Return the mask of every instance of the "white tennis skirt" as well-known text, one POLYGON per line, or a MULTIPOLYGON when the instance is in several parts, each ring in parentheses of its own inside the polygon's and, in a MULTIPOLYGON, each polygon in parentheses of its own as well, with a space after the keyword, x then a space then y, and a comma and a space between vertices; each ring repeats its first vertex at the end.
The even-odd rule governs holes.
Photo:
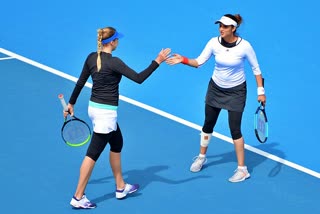
POLYGON ((92 122, 93 127, 93 131, 96 133, 107 134, 113 131, 117 131, 117 107, 110 109, 108 105, 98 104, 91 101, 89 103, 88 110, 88 114, 92 122))

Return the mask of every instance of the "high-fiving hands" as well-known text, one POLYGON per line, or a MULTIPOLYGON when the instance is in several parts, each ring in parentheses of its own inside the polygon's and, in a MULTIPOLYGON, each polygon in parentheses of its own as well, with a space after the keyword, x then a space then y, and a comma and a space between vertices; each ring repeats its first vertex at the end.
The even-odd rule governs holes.
POLYGON ((156 59, 154 60, 159 64, 160 64, 166 60, 170 57, 171 49, 169 48, 164 48, 166 49, 162 49, 159 53, 156 59))
POLYGON ((173 54, 171 57, 166 60, 166 63, 170 65, 173 65, 178 64, 182 62, 183 58, 180 54, 173 54))

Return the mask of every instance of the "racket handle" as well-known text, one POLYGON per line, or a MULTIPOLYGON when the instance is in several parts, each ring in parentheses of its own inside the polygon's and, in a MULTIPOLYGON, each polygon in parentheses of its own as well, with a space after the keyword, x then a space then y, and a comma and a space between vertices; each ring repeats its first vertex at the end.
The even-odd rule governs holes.
POLYGON ((58 97, 60 100, 62 106, 64 110, 64 111, 68 111, 68 108, 64 98, 63 94, 59 94, 58 97))

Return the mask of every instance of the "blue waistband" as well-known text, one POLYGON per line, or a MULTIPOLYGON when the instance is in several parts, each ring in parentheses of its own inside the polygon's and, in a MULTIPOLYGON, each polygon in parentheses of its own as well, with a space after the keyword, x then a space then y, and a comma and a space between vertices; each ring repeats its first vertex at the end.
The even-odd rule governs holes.
POLYGON ((105 104, 98 103, 91 101, 89 101, 89 106, 96 108, 103 109, 113 110, 117 110, 118 106, 109 105, 105 104))

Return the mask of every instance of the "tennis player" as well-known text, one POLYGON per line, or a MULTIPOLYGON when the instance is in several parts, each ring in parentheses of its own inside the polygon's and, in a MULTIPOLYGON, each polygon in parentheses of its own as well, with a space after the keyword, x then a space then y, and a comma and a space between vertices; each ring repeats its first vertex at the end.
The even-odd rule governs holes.
POLYGON ((258 101, 265 104, 266 100, 265 92, 263 87, 261 71, 257 60, 255 52, 249 42, 242 38, 237 34, 237 30, 242 22, 242 17, 238 14, 234 15, 230 14, 226 14, 214 23, 219 25, 220 36, 214 37, 209 40, 202 52, 196 59, 189 59, 179 54, 175 54, 167 60, 167 64, 174 65, 180 63, 197 68, 209 60, 211 56, 215 56, 215 66, 208 85, 205 101, 205 119, 201 134, 200 145, 200 151, 199 155, 195 157, 190 169, 193 173, 200 171, 207 160, 206 155, 209 143, 221 109, 228 110, 229 127, 234 144, 237 158, 238 166, 233 175, 229 180, 231 182, 240 182, 250 177, 248 170, 245 163, 244 141, 241 130, 241 121, 246 101, 247 91, 245 71, 244 70, 245 60, 248 60, 256 79, 257 87, 258 101))
MULTIPOLYGON (((98 30, 97 47, 97 51, 89 54, 84 64, 83 69, 70 98, 68 105, 68 110, 72 116, 74 113, 74 105, 82 89, 90 76, 91 76, 93 84, 88 109, 88 113, 93 125, 93 135, 80 169, 80 174, 76 190, 70 202, 71 206, 75 208, 81 208, 86 209, 95 208, 96 204, 90 201, 85 194, 85 190, 93 169, 96 162, 108 143, 110 144, 110 151, 109 158, 116 185, 115 195, 117 199, 123 199, 129 194, 133 193, 138 190, 139 184, 130 184, 125 182, 122 175, 121 162, 121 153, 123 145, 123 139, 121 131, 117 121, 117 111, 119 99, 119 86, 122 76, 124 76, 135 82, 140 84, 144 82, 159 66, 163 62, 168 58, 171 50, 167 48, 161 50, 156 58, 152 61, 148 67, 139 73, 132 69, 119 58, 112 55, 112 53, 118 46, 119 39, 123 35, 111 27, 107 27, 98 30)), ((68 112, 64 112, 64 117, 68 116, 68 112)))

